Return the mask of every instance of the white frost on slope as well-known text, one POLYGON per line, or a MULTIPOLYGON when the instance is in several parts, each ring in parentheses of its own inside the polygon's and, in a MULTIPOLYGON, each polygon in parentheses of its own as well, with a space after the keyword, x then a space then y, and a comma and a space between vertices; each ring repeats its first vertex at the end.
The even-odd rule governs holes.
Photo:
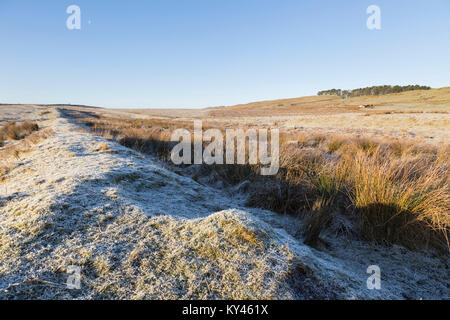
POLYGON ((331 247, 322 252, 306 246, 296 234, 299 226, 296 220, 263 210, 244 208, 238 202, 192 180, 163 169, 157 162, 119 145, 78 130, 77 126, 58 116, 50 123, 56 134, 37 145, 35 151, 25 155, 0 186, 0 298, 211 298, 342 298, 346 299, 395 298, 449 298, 448 262, 424 253, 411 252, 400 247, 386 248, 369 244, 328 238, 331 247), (68 290, 65 285, 67 267, 72 264, 83 266, 82 290, 68 290), (380 265, 382 272, 382 290, 367 290, 366 285, 366 267, 373 264, 380 265), (100 147, 104 142, 109 146, 105 151, 100 147))

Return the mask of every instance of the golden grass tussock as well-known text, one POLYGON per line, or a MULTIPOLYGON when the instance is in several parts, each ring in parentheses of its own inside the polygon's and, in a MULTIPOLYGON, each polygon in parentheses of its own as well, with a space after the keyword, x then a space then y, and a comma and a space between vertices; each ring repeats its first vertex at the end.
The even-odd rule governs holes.
POLYGON ((357 209, 361 231, 367 239, 380 242, 401 243, 413 247, 417 244, 439 244, 439 239, 433 239, 442 234, 448 246, 448 235, 450 224, 450 216, 448 210, 450 203, 448 178, 448 169, 423 157, 416 161, 410 161, 403 159, 395 161, 386 158, 378 159, 376 155, 369 157, 363 154, 358 154, 352 164, 348 194, 352 204, 357 209))

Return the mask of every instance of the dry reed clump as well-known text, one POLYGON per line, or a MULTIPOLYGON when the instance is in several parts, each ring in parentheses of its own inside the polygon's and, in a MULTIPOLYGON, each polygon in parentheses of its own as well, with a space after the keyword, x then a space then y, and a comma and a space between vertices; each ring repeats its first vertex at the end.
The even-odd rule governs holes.
MULTIPOLYGON (((345 136, 326 136, 322 134, 283 133, 280 137, 280 170, 276 176, 263 177, 258 174, 260 167, 256 165, 201 165, 194 178, 213 175, 222 181, 224 186, 236 185, 249 181, 252 186, 246 205, 267 209, 284 214, 294 214, 305 220, 305 238, 308 243, 317 244, 321 231, 329 229, 334 232, 354 235, 384 244, 399 243, 412 248, 431 246, 449 251, 448 237, 450 225, 449 204, 449 146, 439 147, 396 140, 345 136)), ((115 139, 124 145, 142 152, 155 154, 165 161, 170 161, 170 151, 173 145, 169 140, 171 131, 180 127, 189 128, 192 124, 168 120, 152 119, 145 120, 89 118, 85 120, 94 132, 115 139)))
POLYGON ((450 224, 450 216, 448 210, 450 203, 448 176, 448 172, 438 164, 422 157, 420 161, 408 161, 404 160, 394 161, 390 159, 377 159, 377 155, 370 157, 360 153, 352 164, 348 194, 352 204, 357 210, 361 231, 365 238, 379 242, 401 243, 411 247, 423 244, 441 247, 446 244, 448 247, 448 239, 450 224))
POLYGON ((39 126, 35 123, 29 121, 25 121, 19 125, 14 121, 10 121, 0 128, 0 146, 2 146, 6 140, 19 140, 24 138, 29 135, 33 132, 39 130, 39 126))
POLYGON ((46 127, 46 129, 32 133, 17 143, 16 144, 8 145, 0 151, 0 158, 2 161, 0 164, 0 183, 6 179, 6 175, 12 170, 16 161, 22 159, 19 157, 23 154, 32 150, 33 146, 37 144, 40 140, 45 139, 50 136, 54 133, 52 129, 46 127))
POLYGON ((280 170, 276 177, 263 178, 255 176, 256 180, 253 184, 253 190, 248 199, 248 205, 266 208, 280 213, 294 214, 304 218, 306 223, 305 241, 310 244, 317 244, 321 231, 331 228, 333 232, 351 234, 358 233, 362 238, 384 244, 399 243, 411 248, 431 246, 448 252, 449 246, 448 238, 450 229, 449 199, 449 164, 448 147, 428 147, 418 150, 417 146, 396 141, 369 141, 360 138, 354 139, 343 138, 338 141, 339 146, 337 155, 333 157, 327 151, 330 143, 335 144, 335 139, 317 149, 300 148, 292 145, 282 146, 280 150, 280 170), (354 225, 349 227, 348 222, 354 225))
POLYGON ((347 144, 348 144, 348 139, 344 137, 336 136, 332 136, 327 142, 326 148, 327 146, 327 152, 331 154, 336 153, 339 149, 347 144))
POLYGON ((436 149, 419 155, 406 152, 399 159, 398 154, 398 146, 381 146, 361 148, 360 140, 350 141, 346 148, 349 153, 340 154, 338 158, 331 158, 325 153, 316 150, 316 154, 292 150, 282 150, 280 162, 282 167, 277 177, 271 180, 272 188, 254 186, 256 190, 249 198, 249 205, 264 207, 282 213, 296 214, 306 218, 307 228, 305 235, 307 241, 312 243, 316 242, 321 231, 331 226, 346 233, 349 227, 333 222, 350 219, 354 224, 353 229, 357 229, 362 238, 386 244, 399 243, 411 248, 418 248, 422 246, 431 246, 445 250, 449 248, 450 215, 448 209, 450 207, 448 159, 443 150, 436 149))

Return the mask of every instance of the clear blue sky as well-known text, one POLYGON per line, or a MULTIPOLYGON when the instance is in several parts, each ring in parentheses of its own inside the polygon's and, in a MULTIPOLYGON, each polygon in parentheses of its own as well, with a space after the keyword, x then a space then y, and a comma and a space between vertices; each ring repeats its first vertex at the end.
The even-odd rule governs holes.
POLYGON ((142 1, 74 0, 68 1, 0 0, 0 102, 15 103, 66 103, 124 107, 198 107, 228 105, 275 98, 285 98, 316 94, 319 90, 338 88, 348 89, 379 84, 421 84, 436 87, 450 86, 450 0, 341 0, 152 0, 142 1), (366 29, 366 7, 375 3, 381 8, 382 30, 366 29), (66 25, 66 7, 76 3, 81 9, 81 30, 67 30, 66 25))

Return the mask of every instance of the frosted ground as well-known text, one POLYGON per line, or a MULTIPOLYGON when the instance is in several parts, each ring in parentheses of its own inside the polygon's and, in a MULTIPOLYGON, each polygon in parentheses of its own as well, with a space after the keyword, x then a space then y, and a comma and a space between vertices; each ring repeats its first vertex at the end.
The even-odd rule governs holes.
MULTIPOLYGON (((64 118, 57 109, 51 109, 40 125, 54 129, 54 135, 38 143, 30 153, 22 154, 0 184, 0 299, 225 299, 334 299, 450 299, 449 261, 430 252, 413 252, 399 246, 388 248, 324 234, 329 247, 317 250, 303 244, 298 220, 267 211, 244 207, 237 196, 233 197, 165 169, 158 161, 106 140, 82 131, 78 125, 64 118), (381 267, 382 290, 367 290, 368 265, 377 265, 381 267), (71 265, 81 266, 81 289, 67 289, 67 268, 71 265)), ((41 119, 42 107, 16 108, 19 115, 9 112, 9 117, 41 119)))

